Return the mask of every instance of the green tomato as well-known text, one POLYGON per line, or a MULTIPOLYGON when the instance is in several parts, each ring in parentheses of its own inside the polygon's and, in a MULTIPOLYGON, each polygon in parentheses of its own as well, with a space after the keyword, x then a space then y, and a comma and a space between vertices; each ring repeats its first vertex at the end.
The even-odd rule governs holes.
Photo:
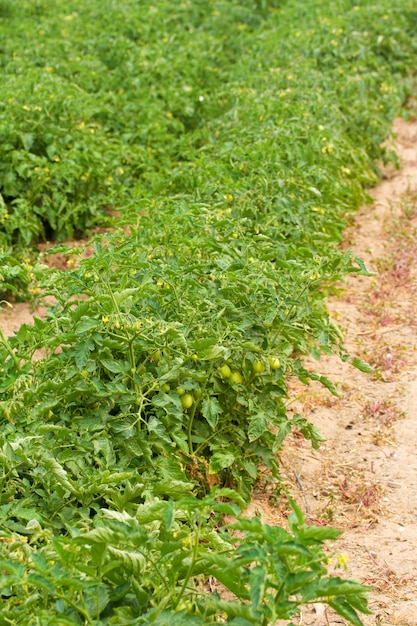
POLYGON ((233 372, 230 374, 229 381, 232 384, 242 384, 243 380, 243 379, 242 375, 238 372, 233 372))
POLYGON ((170 390, 170 385, 166 383, 165 383, 162 388, 164 392, 169 392, 170 390))
POLYGON ((218 371, 223 378, 229 378, 231 374, 231 370, 229 366, 226 364, 225 364, 221 366, 218 371))
POLYGON ((182 387, 178 387, 176 390, 178 395, 181 396, 185 394, 185 389, 182 387))
POLYGON ((259 360, 255 360, 253 363, 253 371, 256 373, 262 373, 265 369, 265 365, 263 361, 259 360))
POLYGON ((280 368, 280 359, 276 357, 270 357, 269 360, 270 367, 272 370, 276 370, 280 368))
POLYGON ((193 405, 194 401, 194 400, 193 396, 189 393, 185 393, 185 394, 181 396, 181 402, 184 409, 188 409, 193 405))

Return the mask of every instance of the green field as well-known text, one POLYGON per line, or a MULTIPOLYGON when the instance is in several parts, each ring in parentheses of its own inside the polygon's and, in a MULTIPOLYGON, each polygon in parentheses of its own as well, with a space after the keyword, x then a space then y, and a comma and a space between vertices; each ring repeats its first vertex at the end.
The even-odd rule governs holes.
POLYGON ((380 146, 415 89, 414 69, 417 50, 417 6, 415 0, 311 0, 156 0, 0 0, 0 293, 3 299, 54 299, 46 318, 22 327, 9 341, 0 333, 0 410, 1 430, 0 555, 1 625, 198 625, 215 623, 273 625, 279 618, 290 621, 304 603, 326 602, 350 624, 361 625, 359 614, 367 611, 365 587, 327 574, 330 559, 322 544, 340 533, 326 526, 310 527, 294 503, 287 530, 240 517, 264 468, 284 497, 276 455, 294 428, 318 448, 322 435, 301 415, 288 412, 287 378, 294 376, 306 384, 316 379, 336 395, 336 385, 320 372, 320 354, 336 354, 365 372, 372 368, 344 349, 342 333, 326 312, 326 297, 348 273, 368 273, 362 261, 339 247, 344 229, 379 177, 378 163, 396 160, 395 154, 380 146), (51 269, 37 252, 37 244, 52 240, 67 258, 67 270, 51 269), (79 261, 79 251, 64 240, 90 236, 95 254, 79 261), (317 370, 306 368, 303 358, 309 354, 317 360, 317 370), (217 579, 219 593, 207 592, 207 578, 217 579), (224 526, 223 515, 234 515, 237 524, 224 526))

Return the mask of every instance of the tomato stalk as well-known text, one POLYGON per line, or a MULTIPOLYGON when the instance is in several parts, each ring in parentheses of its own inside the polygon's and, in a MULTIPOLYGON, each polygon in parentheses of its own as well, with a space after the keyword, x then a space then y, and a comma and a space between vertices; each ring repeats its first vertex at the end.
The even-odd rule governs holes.
POLYGON ((19 360, 16 355, 12 349, 3 332, 1 328, 0 329, 0 341, 4 346, 9 354, 13 360, 17 368, 20 369, 20 364, 19 360))
POLYGON ((174 608, 178 608, 177 607, 185 591, 193 572, 194 567, 198 557, 198 553, 200 545, 200 536, 202 524, 202 516, 200 516, 197 527, 196 533, 194 539, 194 543, 191 560, 189 566, 188 570, 186 574, 178 596, 174 604, 174 608))
MULTIPOLYGON (((293 313, 296 308, 296 304, 293 304, 289 309, 285 317, 278 326, 276 330, 275 334, 272 339, 272 346, 276 343, 283 325, 287 323, 291 314, 293 313)), ((302 297, 302 296, 307 290, 310 286, 313 281, 308 281, 302 288, 299 293, 296 297, 296 301, 297 300, 302 297)))
POLYGON ((195 402, 192 409, 189 420, 187 428, 187 437, 189 453, 192 457, 194 454, 192 439, 192 428, 197 408, 201 401, 204 396, 204 392, 207 386, 208 381, 210 380, 213 369, 212 365, 208 371, 206 379, 204 383, 201 388, 201 395, 195 402))

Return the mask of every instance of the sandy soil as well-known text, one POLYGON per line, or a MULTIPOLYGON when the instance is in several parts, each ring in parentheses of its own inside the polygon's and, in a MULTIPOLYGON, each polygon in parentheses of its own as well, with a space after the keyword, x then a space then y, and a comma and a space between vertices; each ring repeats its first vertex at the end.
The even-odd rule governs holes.
MULTIPOLYGON (((375 587, 370 596, 370 607, 374 613, 364 618, 365 626, 417 626, 417 620, 417 304, 417 121, 396 120, 394 125, 401 168, 398 172, 388 168, 381 183, 371 193, 374 203, 360 210, 346 236, 346 247, 365 260, 369 268, 377 273, 374 278, 353 277, 348 280, 341 295, 330 300, 329 307, 334 318, 345 332, 345 344, 351 354, 361 357, 375 367, 375 374, 364 374, 335 358, 324 358, 317 368, 336 382, 340 395, 336 399, 318 385, 303 387, 291 380, 292 410, 301 412, 320 428, 327 441, 317 452, 296 433, 281 455, 282 473, 291 492, 295 494, 311 523, 330 524, 346 531, 334 547, 335 552, 347 560, 347 575, 375 587)), ((259 490, 250 508, 268 522, 282 524, 284 520, 282 508, 269 493, 259 490)), ((0 312, 0 326, 8 336, 23 323, 30 323, 32 316, 27 304, 16 304, 0 312)), ((333 626, 346 623, 317 603, 293 622, 307 626, 333 626)))

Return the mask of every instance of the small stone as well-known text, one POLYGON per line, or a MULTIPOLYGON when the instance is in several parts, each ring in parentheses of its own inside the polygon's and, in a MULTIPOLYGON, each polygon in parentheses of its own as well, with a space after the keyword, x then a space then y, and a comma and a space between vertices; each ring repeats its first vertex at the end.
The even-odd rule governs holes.
POLYGON ((399 489, 401 487, 401 483, 400 483, 393 481, 389 481, 387 484, 389 488, 394 489, 399 489))

